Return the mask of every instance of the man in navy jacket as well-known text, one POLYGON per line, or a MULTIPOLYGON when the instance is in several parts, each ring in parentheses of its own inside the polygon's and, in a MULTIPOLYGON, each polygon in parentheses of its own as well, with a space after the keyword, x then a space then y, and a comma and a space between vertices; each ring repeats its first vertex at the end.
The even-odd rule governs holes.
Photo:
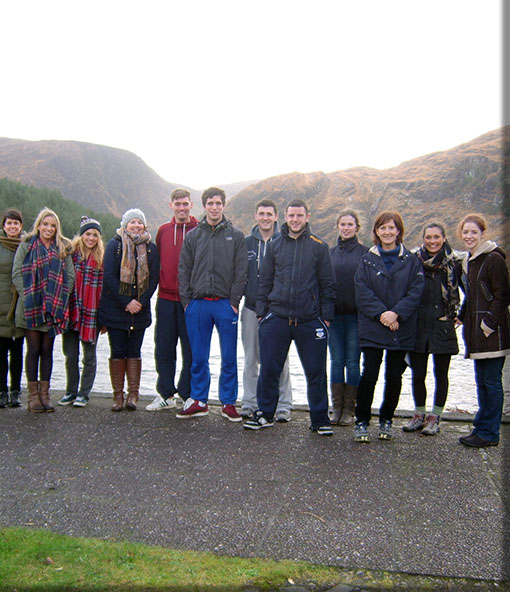
POLYGON ((287 205, 284 224, 279 237, 270 242, 262 267, 256 305, 256 314, 259 319, 260 371, 257 386, 257 400, 258 408, 251 419, 245 422, 244 427, 253 430, 272 426, 279 395, 279 379, 292 340, 294 340, 307 379, 307 393, 312 430, 321 435, 332 435, 328 413, 327 383, 326 368, 328 327, 334 315, 335 289, 335 278, 328 245, 321 239, 310 232, 308 224, 310 214, 306 202, 296 198, 287 205))

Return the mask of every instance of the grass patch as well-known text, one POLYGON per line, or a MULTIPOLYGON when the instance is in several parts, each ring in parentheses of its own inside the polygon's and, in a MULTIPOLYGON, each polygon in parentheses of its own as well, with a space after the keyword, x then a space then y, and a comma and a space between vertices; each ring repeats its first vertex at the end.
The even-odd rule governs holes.
MULTIPOLYGON (((348 570, 302 562, 280 561, 250 558, 223 557, 211 553, 175 550, 135 543, 69 537, 44 530, 33 530, 17 528, 0 528, 0 590, 13 592, 74 591, 181 591, 200 592, 210 591, 276 590, 286 585, 297 584, 306 585, 313 581, 316 590, 324 590, 340 583, 361 586, 367 589, 388 590, 398 587, 408 590, 468 590, 474 582, 467 580, 422 577, 391 573, 348 570)), ((476 590, 496 590, 496 582, 477 582, 476 590)))

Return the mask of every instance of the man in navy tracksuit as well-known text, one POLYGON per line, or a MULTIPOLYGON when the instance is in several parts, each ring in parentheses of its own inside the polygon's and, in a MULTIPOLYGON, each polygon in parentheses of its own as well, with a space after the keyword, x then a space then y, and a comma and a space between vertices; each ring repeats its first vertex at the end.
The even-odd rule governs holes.
POLYGON ((245 428, 254 430, 272 426, 279 395, 279 379, 292 340, 294 340, 307 379, 307 393, 311 422, 311 429, 321 435, 332 435, 328 413, 327 383, 326 368, 328 327, 334 316, 335 290, 335 278, 328 245, 321 239, 310 232, 308 222, 310 215, 306 202, 296 198, 288 204, 285 216, 286 222, 281 229, 281 235, 270 243, 262 266, 255 312, 259 320, 260 370, 257 386, 257 399, 258 409, 250 420, 244 423, 245 428))

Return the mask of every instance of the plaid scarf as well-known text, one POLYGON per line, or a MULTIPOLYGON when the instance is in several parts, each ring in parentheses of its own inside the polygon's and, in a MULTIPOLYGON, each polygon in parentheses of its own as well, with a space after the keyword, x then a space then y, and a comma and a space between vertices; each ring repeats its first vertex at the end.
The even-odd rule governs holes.
POLYGON ((445 305, 447 318, 452 320, 456 318, 460 300, 458 286, 458 270, 459 261, 456 254, 452 249, 446 240, 442 249, 435 255, 431 257, 423 245, 416 253, 422 263, 425 270, 444 272, 441 277, 441 291, 442 299, 445 305))
POLYGON ((67 284, 67 274, 64 260, 60 258, 54 241, 47 250, 37 235, 30 239, 28 251, 22 265, 22 269, 24 292, 24 304, 27 329, 34 329, 47 323, 49 329, 48 332, 51 338, 67 330, 69 319, 69 288, 67 284))
POLYGON ((122 228, 117 230, 117 234, 121 237, 122 243, 122 257, 120 269, 120 294, 130 295, 136 274, 137 301, 149 286, 149 270, 146 247, 151 238, 150 234, 146 231, 139 235, 129 233, 122 228))
POLYGON ((75 280, 74 289, 70 297, 70 329, 78 332, 80 340, 86 343, 95 343, 98 335, 97 316, 101 294, 103 278, 103 269, 99 267, 93 256, 89 255, 87 259, 83 259, 79 251, 75 251, 72 255, 75 271, 75 280))

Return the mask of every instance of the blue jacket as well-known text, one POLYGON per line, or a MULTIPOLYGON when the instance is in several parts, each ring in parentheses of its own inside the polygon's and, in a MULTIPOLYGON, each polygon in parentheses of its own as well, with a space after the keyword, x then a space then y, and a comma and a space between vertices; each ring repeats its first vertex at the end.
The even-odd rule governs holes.
POLYGON ((267 249, 269 243, 280 235, 279 225, 275 221, 273 235, 268 241, 264 241, 260 233, 259 226, 255 225, 252 229, 250 235, 245 236, 248 254, 248 282, 245 291, 245 306, 250 310, 255 311, 260 273, 262 265, 267 249))
POLYGON ((360 346, 396 350, 413 350, 415 346, 417 327, 418 310, 421 300, 424 284, 424 277, 422 265, 418 257, 401 245, 398 259, 388 272, 377 247, 372 247, 362 258, 355 276, 356 303, 358 310, 358 326, 360 346), (388 310, 395 312, 398 316, 399 329, 393 332, 379 321, 380 314, 388 310))
POLYGON ((310 232, 308 224, 302 234, 296 240, 288 235, 288 227, 285 223, 281 229, 281 234, 269 244, 263 262, 256 305, 256 313, 259 318, 269 312, 296 322, 301 322, 319 318, 328 321, 334 320, 335 280, 328 244, 310 232))
POLYGON ((122 257, 122 244, 120 236, 116 236, 108 242, 105 250, 103 287, 100 304, 98 318, 99 325, 108 328, 128 330, 133 329, 143 329, 151 325, 151 315, 150 300, 157 286, 159 279, 159 255, 156 245, 151 242, 147 244, 147 256, 149 268, 149 285, 147 289, 141 296, 139 300, 143 307, 139 313, 133 315, 125 311, 125 307, 132 299, 137 298, 136 290, 134 287, 131 295, 119 294, 120 282, 120 268, 122 257))
POLYGON ((361 258, 368 250, 367 246, 360 244, 356 236, 344 241, 339 238, 336 246, 330 249, 331 256, 336 279, 336 291, 335 314, 352 314, 357 312, 356 304, 354 278, 361 258))

